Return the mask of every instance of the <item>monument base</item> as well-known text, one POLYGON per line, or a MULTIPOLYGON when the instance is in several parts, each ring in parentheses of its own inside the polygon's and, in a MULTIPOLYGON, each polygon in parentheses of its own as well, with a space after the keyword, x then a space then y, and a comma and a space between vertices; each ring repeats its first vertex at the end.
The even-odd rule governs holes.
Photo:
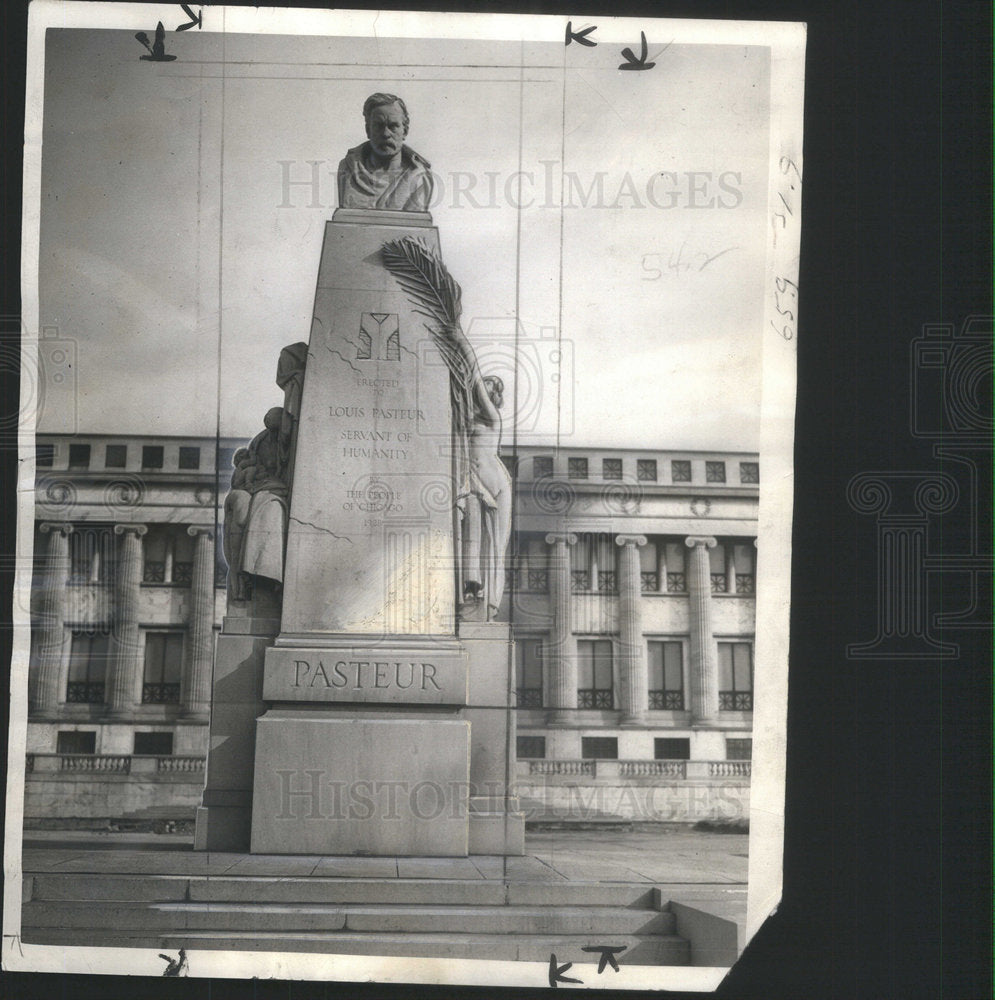
POLYGON ((468 852, 469 724, 453 719, 370 718, 364 715, 331 717, 323 710, 277 708, 269 711, 257 721, 255 782, 253 792, 251 853, 465 857, 468 852))
POLYGON ((279 629, 279 619, 271 618, 226 616, 216 645, 210 729, 210 742, 203 805, 197 809, 194 846, 196 850, 227 851, 244 851, 249 849, 256 720, 267 708, 262 696, 265 653, 279 629))

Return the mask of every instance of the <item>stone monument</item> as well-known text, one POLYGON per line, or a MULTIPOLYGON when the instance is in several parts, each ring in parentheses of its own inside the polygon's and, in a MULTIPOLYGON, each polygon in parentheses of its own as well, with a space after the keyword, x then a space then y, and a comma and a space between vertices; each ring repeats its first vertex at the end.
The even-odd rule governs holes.
POLYGON ((513 661, 509 625, 495 620, 501 603, 512 499, 510 476, 498 457, 503 385, 483 375, 460 325, 460 288, 442 261, 438 233, 428 211, 433 185, 427 162, 403 144, 410 123, 404 102, 392 94, 373 94, 363 108, 368 141, 348 152, 339 172, 339 207, 325 227, 309 341, 283 348, 276 368, 285 403, 266 412, 263 431, 236 455, 231 490, 225 502, 224 548, 229 567, 228 610, 217 644, 207 781, 194 840, 198 849, 285 853, 413 856, 523 853, 524 822, 512 793, 514 754, 513 661))

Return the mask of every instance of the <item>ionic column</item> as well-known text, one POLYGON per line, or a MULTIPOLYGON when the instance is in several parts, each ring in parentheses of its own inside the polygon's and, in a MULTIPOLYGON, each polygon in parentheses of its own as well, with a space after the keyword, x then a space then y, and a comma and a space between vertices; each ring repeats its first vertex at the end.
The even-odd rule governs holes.
POLYGON ((122 718, 130 716, 135 706, 134 693, 143 668, 138 628, 140 587, 142 576, 142 538, 147 532, 146 526, 137 524, 124 524, 114 526, 114 533, 121 536, 118 546, 115 580, 115 618, 112 639, 112 648, 105 685, 105 699, 109 715, 122 718))
POLYGON ((691 692, 690 699, 693 722, 714 722, 717 716, 718 702, 717 654, 712 632, 710 563, 708 549, 716 547, 717 542, 714 537, 691 536, 684 540, 689 550, 688 582, 690 621, 691 692))
POLYGON ((190 593, 190 610, 188 622, 188 633, 181 686, 181 701, 184 716, 208 717, 210 709, 214 611, 214 532, 212 526, 188 526, 187 531, 195 540, 190 593))
POLYGON ((44 587, 40 605, 40 616, 37 637, 37 662, 33 677, 31 700, 32 713, 51 715, 56 713, 60 697, 60 686, 65 638, 64 622, 66 598, 66 586, 70 570, 69 539, 74 527, 67 523, 42 523, 39 531, 49 535, 45 558, 44 587))
POLYGON ((569 546, 576 544, 577 536, 571 533, 550 533, 545 536, 545 542, 553 547, 550 556, 550 586, 553 617, 549 653, 551 710, 546 721, 550 726, 572 722, 572 711, 577 709, 577 653, 571 618, 571 582, 569 546))
POLYGON ((735 552, 735 546, 734 542, 730 540, 725 544, 725 558, 726 594, 737 594, 735 552))
POLYGON ((640 559, 638 548, 648 543, 644 535, 617 535, 615 542, 621 549, 619 564, 619 600, 620 670, 621 724, 642 724, 648 705, 648 676, 643 637, 640 559))

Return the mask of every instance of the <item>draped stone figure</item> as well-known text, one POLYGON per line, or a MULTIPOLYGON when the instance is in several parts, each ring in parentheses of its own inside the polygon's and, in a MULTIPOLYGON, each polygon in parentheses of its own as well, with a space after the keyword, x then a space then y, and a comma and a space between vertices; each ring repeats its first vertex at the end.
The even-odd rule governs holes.
POLYGON ((501 422, 499 411, 503 402, 503 381, 495 376, 487 376, 475 382, 473 391, 474 413, 469 436, 469 462, 465 480, 460 486, 457 504, 461 514, 462 535, 461 580, 463 596, 466 601, 483 602, 486 618, 494 618, 502 599, 504 588, 504 560, 510 535, 513 485, 509 472, 499 457, 501 422))
POLYGON ((249 581, 250 577, 261 577, 278 583, 282 583, 286 535, 288 486, 281 474, 281 431, 284 415, 283 407, 273 407, 264 417, 264 429, 244 448, 235 452, 232 485, 224 503, 225 517, 223 549, 229 567, 228 589, 231 600, 246 600, 250 594, 249 581))
POLYGON ((283 414, 280 431, 279 446, 280 476, 289 487, 293 482, 293 470, 296 448, 297 430, 300 413, 308 346, 305 342, 298 342, 281 349, 278 362, 276 383, 284 392, 283 414))

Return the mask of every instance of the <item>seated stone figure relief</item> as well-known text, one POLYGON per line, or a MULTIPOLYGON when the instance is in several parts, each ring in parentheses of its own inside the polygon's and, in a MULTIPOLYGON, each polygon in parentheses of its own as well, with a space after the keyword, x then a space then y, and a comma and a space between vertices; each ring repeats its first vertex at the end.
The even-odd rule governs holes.
POLYGON ((367 98, 363 108, 367 141, 349 150, 338 167, 338 196, 340 208, 371 209, 414 212, 428 212, 431 202, 434 185, 429 163, 403 142, 409 131, 409 115, 403 100, 392 94, 376 93, 367 98))
POLYGON ((274 407, 265 414, 263 430, 244 448, 235 452, 232 485, 224 503, 225 519, 223 537, 223 550, 229 567, 228 589, 230 600, 246 601, 251 593, 250 578, 259 577, 281 584, 283 576, 287 521, 288 484, 282 474, 281 440, 284 412, 283 407, 274 407))

